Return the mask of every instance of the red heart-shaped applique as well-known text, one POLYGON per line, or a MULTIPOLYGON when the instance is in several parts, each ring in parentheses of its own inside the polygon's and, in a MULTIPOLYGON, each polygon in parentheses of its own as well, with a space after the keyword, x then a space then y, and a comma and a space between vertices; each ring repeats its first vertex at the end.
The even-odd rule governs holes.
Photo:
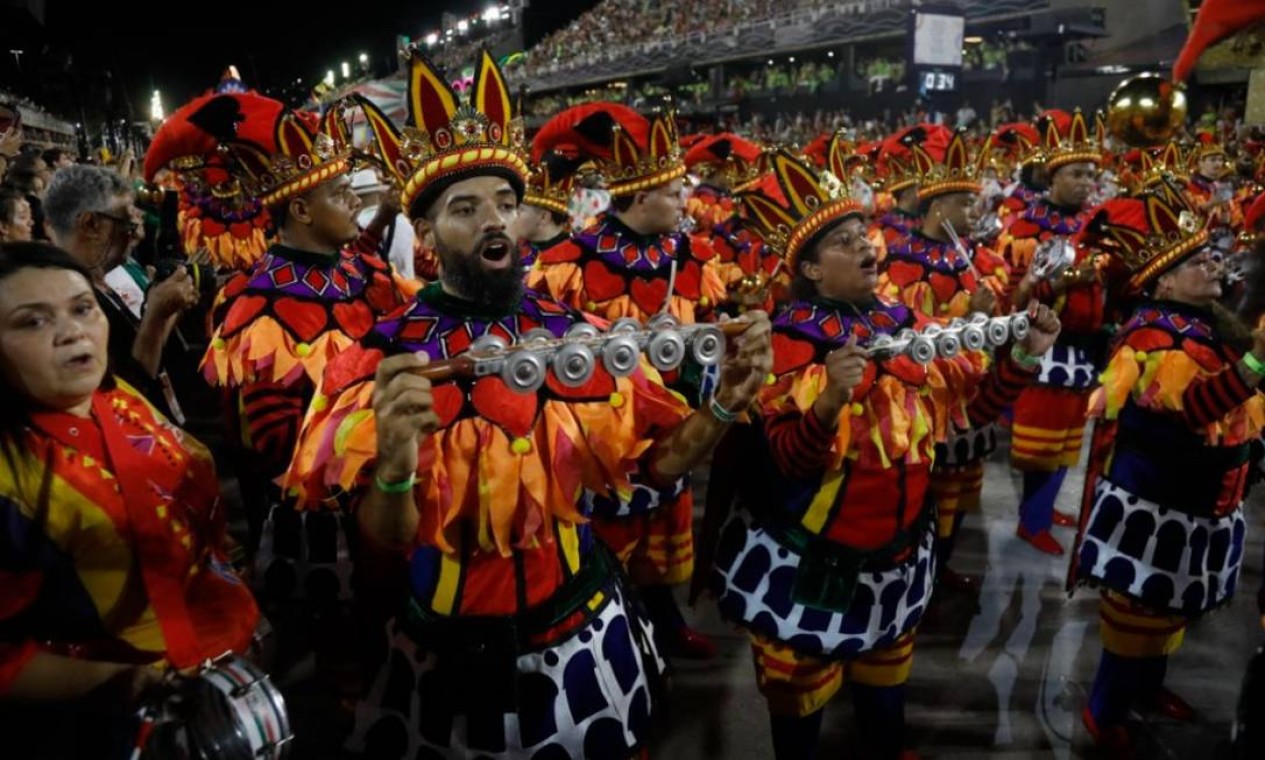
POLYGON ((927 368, 903 354, 892 359, 884 361, 883 366, 886 371, 908 385, 921 386, 925 384, 928 376, 927 368))
POLYGON ((221 332, 225 336, 231 336, 255 319, 261 312, 267 303, 267 297, 254 295, 240 295, 235 299, 226 316, 221 332))
POLYGON ((456 421, 465 403, 465 395, 461 388, 455 383, 450 382, 437 385, 432 388, 433 409, 439 420, 439 428, 446 428, 456 421))
POLYGON ((624 294, 626 290, 626 284, 623 277, 613 272, 602 262, 594 260, 587 263, 584 268, 584 286, 590 300, 598 302, 605 302, 624 294))
POLYGON ((568 387, 559 382, 551 371, 547 374, 546 385, 554 395, 560 398, 572 401, 593 400, 607 400, 616 389, 614 378, 599 364, 595 367, 592 377, 584 385, 574 388, 568 387))
POLYGON ((888 264, 886 273, 889 280, 899 286, 904 287, 921 280, 924 270, 922 266, 913 262, 891 259, 888 264))
POLYGON ((675 292, 682 297, 694 301, 698 300, 701 294, 701 267, 696 261, 688 261, 679 266, 675 284, 675 292))
POLYGON ((479 415, 505 429, 513 437, 524 437, 533 429, 539 406, 539 397, 535 394, 522 394, 514 392, 498 377, 487 377, 477 380, 471 392, 471 400, 479 415))
POLYGON ((227 229, 224 224, 212 218, 208 217, 201 220, 201 233, 203 237, 213 238, 223 234, 227 229))
POLYGON ((339 327, 352 338, 358 339, 364 336, 374 325, 374 315, 367 305, 361 301, 335 303, 332 310, 334 318, 339 327))
POLYGON ((936 304, 941 304, 948 303, 958 290, 959 284, 957 278, 952 276, 946 275, 936 272, 932 272, 928 277, 928 281, 936 300, 936 304))
POLYGON ((812 363, 816 355, 816 348, 812 343, 792 337, 784 333, 775 333, 772 337, 772 345, 774 357, 773 373, 778 376, 797 370, 812 363))
POLYGON ((647 280, 636 276, 630 283, 629 293, 635 305, 646 315, 652 315, 659 312, 666 302, 669 294, 667 281, 663 279, 657 279, 647 280))
POLYGON ((238 222, 230 225, 229 228, 233 237, 240 239, 245 239, 250 237, 253 231, 253 225, 249 222, 238 222))
POLYGON ((1181 345, 1182 351, 1195 360, 1200 367, 1207 372, 1214 372, 1223 367, 1225 363, 1215 350, 1204 344, 1191 339, 1187 338, 1182 340, 1181 345))
POLYGON ((287 329, 301 342, 309 343, 323 333, 328 327, 329 316, 323 304, 282 297, 273 302, 273 312, 287 329))

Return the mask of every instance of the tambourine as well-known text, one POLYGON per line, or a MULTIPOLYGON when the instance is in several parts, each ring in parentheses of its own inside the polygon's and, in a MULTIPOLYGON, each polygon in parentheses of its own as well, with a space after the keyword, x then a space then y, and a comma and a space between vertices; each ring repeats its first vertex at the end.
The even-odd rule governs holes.
POLYGON ((244 657, 230 653, 204 664, 195 677, 178 677, 160 704, 148 706, 142 713, 144 742, 135 756, 146 760, 278 760, 287 756, 293 736, 284 699, 266 673, 244 657))
POLYGON ((718 364, 724 357, 727 336, 735 336, 746 330, 751 323, 740 320, 725 323, 682 325, 670 315, 659 315, 644 325, 630 317, 616 320, 605 333, 589 323, 575 323, 561 339, 544 329, 529 330, 513 346, 497 336, 486 335, 474 341, 467 352, 449 359, 433 362, 417 370, 416 374, 434 381, 443 381, 458 377, 499 376, 513 391, 530 394, 543 386, 549 372, 565 387, 581 387, 591 379, 599 362, 608 373, 617 378, 629 376, 635 372, 643 355, 658 371, 674 371, 689 357, 704 368, 718 364))
POLYGON ((1047 280, 1062 274, 1075 263, 1076 248, 1067 237, 1057 236, 1049 239, 1040 244, 1035 251, 1031 266, 1032 273, 1038 280, 1047 280))
POLYGON ((952 358, 964 350, 979 350, 989 347, 998 347, 1010 340, 1022 340, 1030 331, 1030 320, 1026 311, 1006 316, 994 318, 979 312, 966 319, 955 319, 947 325, 936 323, 929 324, 921 332, 906 328, 893 335, 880 333, 864 348, 870 358, 885 360, 904 355, 921 364, 927 364, 937 358, 952 358))

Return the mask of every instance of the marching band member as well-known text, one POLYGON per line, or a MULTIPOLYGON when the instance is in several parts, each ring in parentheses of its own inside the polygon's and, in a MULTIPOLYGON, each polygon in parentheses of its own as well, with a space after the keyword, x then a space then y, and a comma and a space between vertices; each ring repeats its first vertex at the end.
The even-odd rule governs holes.
POLYGON ((722 531, 711 579, 722 615, 750 631, 758 685, 768 701, 776 756, 781 760, 811 757, 820 731, 823 707, 847 680, 850 685, 863 739, 883 758, 904 756, 904 686, 911 667, 914 632, 928 603, 935 573, 933 507, 927 496, 936 443, 944 440, 951 426, 988 423, 1033 378, 1040 358, 1058 334, 1058 320, 1047 307, 1037 308, 1034 329, 1021 344, 1001 353, 990 371, 986 353, 972 350, 922 366, 904 354, 870 362, 860 343, 930 323, 915 310, 877 295, 878 262, 861 208, 838 179, 847 158, 836 143, 822 174, 783 151, 774 157, 774 174, 739 196, 757 232, 791 265, 794 299, 779 315, 774 326, 775 382, 762 392, 758 408, 767 450, 754 453, 741 509, 722 531))
POLYGON ((419 236, 442 260, 442 277, 329 365, 305 426, 288 481, 304 502, 338 501, 354 507, 363 539, 364 567, 383 589, 404 580, 408 598, 389 625, 390 640, 371 691, 357 709, 351 749, 368 757, 632 758, 648 739, 663 664, 651 639, 651 627, 630 596, 616 562, 596 540, 591 522, 595 494, 637 510, 651 510, 679 494, 681 482, 761 388, 772 362, 767 317, 753 312, 747 332, 731 341, 715 394, 703 410, 693 412, 646 367, 618 380, 598 362, 588 382, 574 388, 552 377, 535 392, 517 393, 499 376, 426 379, 428 363, 464 354, 476 340, 495 337, 513 344, 538 327, 558 337, 594 319, 523 286, 517 247, 507 234, 523 194, 527 171, 521 123, 512 118, 510 96, 497 65, 483 52, 467 106, 431 64, 414 51, 409 73, 409 128, 406 133, 369 111, 385 165, 401 168, 402 202, 419 236))

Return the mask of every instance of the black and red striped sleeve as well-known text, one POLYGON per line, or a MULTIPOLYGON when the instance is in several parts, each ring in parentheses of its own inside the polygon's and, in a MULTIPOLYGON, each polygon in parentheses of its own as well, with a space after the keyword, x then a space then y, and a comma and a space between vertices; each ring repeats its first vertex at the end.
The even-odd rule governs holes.
POLYGON ((1007 352, 996 363, 993 369, 984 378, 967 408, 967 414, 972 426, 981 426, 997 420, 1005 408, 1012 404, 1037 375, 1036 370, 1026 370, 1018 366, 1007 352))
POLYGON ((834 431, 821 423, 814 412, 802 413, 796 410, 775 416, 765 421, 765 430, 773 458, 779 469, 787 476, 794 479, 808 478, 822 471, 829 457, 831 444, 834 438, 834 431))
POLYGON ((348 245, 348 250, 358 254, 381 255, 383 244, 383 237, 381 229, 363 228, 359 236, 351 243, 348 245))
POLYGON ((312 385, 305 380, 288 386, 275 383, 256 382, 244 384, 240 391, 240 412, 242 428, 251 450, 264 458, 260 464, 269 472, 283 472, 289 464, 297 443, 298 433, 312 393, 312 385))
POLYGON ((1201 428, 1218 421, 1253 396, 1257 390, 1244 381, 1235 367, 1232 366, 1217 374, 1197 379, 1191 382, 1182 395, 1183 403, 1182 415, 1187 424, 1195 428, 1201 428))

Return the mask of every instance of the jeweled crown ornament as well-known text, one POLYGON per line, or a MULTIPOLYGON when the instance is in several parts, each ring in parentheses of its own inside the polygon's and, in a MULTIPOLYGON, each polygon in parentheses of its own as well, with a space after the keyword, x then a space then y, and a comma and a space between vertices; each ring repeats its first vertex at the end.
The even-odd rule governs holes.
POLYGON ((569 108, 556 115, 543 126, 533 143, 535 151, 544 151, 565 145, 573 146, 586 156, 594 160, 610 194, 615 197, 630 195, 664 185, 685 176, 686 170, 678 139, 675 114, 669 109, 648 119, 627 106, 606 102, 594 102, 569 108))
POLYGON ((848 183, 841 179, 848 176, 851 154, 843 140, 835 136, 826 150, 826 169, 818 170, 810 162, 797 158, 782 148, 772 155, 772 174, 737 195, 754 230, 768 246, 779 252, 794 272, 802 247, 830 223, 846 216, 865 213, 862 204, 850 196, 848 183))
POLYGON ((510 93, 501 70, 487 50, 481 50, 472 85, 467 89, 468 99, 465 103, 435 65, 414 46, 404 53, 408 58, 408 124, 398 128, 371 102, 360 100, 374 138, 372 151, 400 186, 402 207, 412 216, 418 215, 440 191, 459 180, 484 174, 496 174, 508 179, 521 199, 528 174, 524 126, 515 115, 510 93))
POLYGON ((943 195, 962 192, 977 193, 983 189, 979 182, 981 167, 972 156, 963 133, 957 132, 950 137, 946 145, 940 138, 912 147, 918 176, 918 197, 921 202, 943 195))
POLYGON ((260 202, 265 208, 274 206, 353 170, 353 151, 347 119, 347 100, 330 105, 323 117, 303 111, 281 110, 273 126, 271 139, 263 143, 241 139, 225 142, 220 147, 227 157, 233 173, 246 193, 260 202))
POLYGON ((1112 199, 1095 210, 1085 228, 1084 239, 1087 244, 1100 248, 1123 263, 1130 273, 1128 287, 1135 292, 1141 291, 1157 277, 1208 243, 1209 239, 1205 220, 1191 208, 1181 188, 1170 179, 1164 178, 1134 197, 1112 199))

